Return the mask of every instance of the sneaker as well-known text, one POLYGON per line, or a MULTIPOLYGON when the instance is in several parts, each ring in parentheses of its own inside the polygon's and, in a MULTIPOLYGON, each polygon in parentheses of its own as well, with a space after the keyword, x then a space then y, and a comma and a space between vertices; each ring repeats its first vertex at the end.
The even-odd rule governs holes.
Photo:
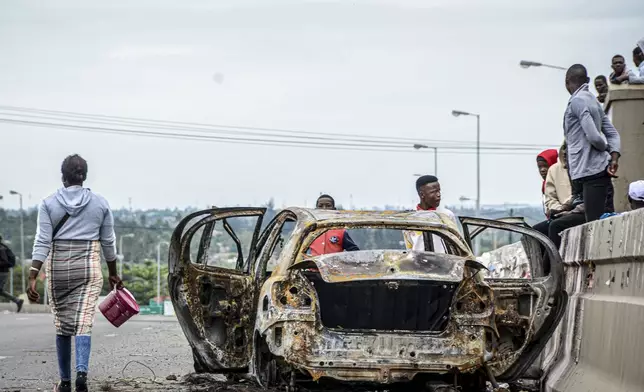
POLYGON ((76 389, 75 387, 76 392, 88 392, 87 379, 87 373, 83 372, 78 372, 77 375, 75 385, 76 389))
POLYGON ((24 302, 25 301, 21 299, 16 303, 17 305, 17 313, 20 313, 22 309, 24 302))
POLYGON ((59 383, 55 385, 54 390, 54 392, 72 392, 71 383, 71 381, 60 381, 59 383))

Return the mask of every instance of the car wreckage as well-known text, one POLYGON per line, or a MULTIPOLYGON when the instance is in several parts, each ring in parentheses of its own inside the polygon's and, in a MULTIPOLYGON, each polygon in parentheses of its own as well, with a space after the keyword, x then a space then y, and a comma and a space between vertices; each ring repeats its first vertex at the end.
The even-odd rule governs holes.
MULTIPOLYGON (((435 212, 380 212, 285 209, 265 223, 265 208, 213 208, 193 213, 182 220, 173 232, 169 256, 169 288, 176 315, 192 349, 196 371, 252 375, 263 387, 282 386, 291 391, 306 382, 380 386, 419 385, 430 391, 485 391, 488 384, 500 391, 500 383, 512 383, 526 378, 561 319, 568 299, 562 285, 563 269, 559 254, 548 238, 519 222, 460 217, 460 228, 448 216, 435 212), (506 243, 520 244, 530 272, 517 277, 496 277, 477 259, 472 249, 493 250, 502 237, 506 243), (347 230, 361 250, 313 255, 308 251, 315 240, 334 230, 347 230), (408 250, 402 238, 405 232, 422 233, 425 251, 408 250), (441 251, 434 251, 437 240, 442 244, 441 251)), ((540 371, 530 376, 539 382, 540 371)))

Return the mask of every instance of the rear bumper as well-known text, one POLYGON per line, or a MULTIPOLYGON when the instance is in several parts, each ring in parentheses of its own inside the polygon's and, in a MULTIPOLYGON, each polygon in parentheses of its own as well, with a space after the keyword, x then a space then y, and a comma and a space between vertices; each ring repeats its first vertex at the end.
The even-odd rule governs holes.
POLYGON ((272 353, 283 358, 294 367, 308 371, 315 381, 321 377, 329 377, 344 381, 388 383, 411 380, 419 373, 443 374, 457 369, 461 372, 473 371, 479 368, 486 358, 490 358, 492 354, 485 351, 485 335, 482 327, 464 327, 456 331, 450 328, 439 334, 430 334, 386 331, 350 332, 333 330, 326 328, 313 328, 314 323, 302 322, 285 322, 276 324, 267 330, 264 335, 272 353))

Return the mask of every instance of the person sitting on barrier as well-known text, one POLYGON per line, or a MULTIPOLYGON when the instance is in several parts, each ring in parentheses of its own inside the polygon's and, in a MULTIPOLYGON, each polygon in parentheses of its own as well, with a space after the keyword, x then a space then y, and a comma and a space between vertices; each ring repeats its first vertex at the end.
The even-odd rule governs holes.
POLYGON ((644 208, 644 180, 641 180, 633 182, 629 185, 628 198, 631 210, 635 210, 644 208))
POLYGON ((557 162, 550 166, 547 172, 544 184, 544 207, 547 219, 536 224, 533 228, 547 236, 549 228, 549 222, 554 215, 560 212, 564 211, 564 207, 569 202, 572 195, 571 185, 567 170, 567 166, 566 153, 567 149, 565 141, 560 148, 557 162))
POLYGON ((545 196, 546 182, 547 175, 550 167, 557 163, 558 159, 558 153, 556 149, 549 149, 543 151, 537 155, 536 162, 537 160, 537 166, 539 173, 542 178, 542 203, 544 208, 544 212, 547 213, 545 196))
MULTIPOLYGON (((563 205, 563 211, 554 213, 548 229, 548 236, 558 249, 561 244, 561 232, 567 229, 583 224, 587 222, 585 215, 586 211, 586 207, 583 198, 583 185, 575 182, 571 182, 573 195, 570 202, 563 205)), ((614 213, 614 204, 613 200, 614 194, 614 189, 611 181, 608 187, 604 208, 607 213, 614 213)))
POLYGON ((628 74, 629 77, 628 80, 630 84, 644 84, 644 37, 638 43, 633 52, 633 61, 638 69, 636 70, 630 70, 628 74))

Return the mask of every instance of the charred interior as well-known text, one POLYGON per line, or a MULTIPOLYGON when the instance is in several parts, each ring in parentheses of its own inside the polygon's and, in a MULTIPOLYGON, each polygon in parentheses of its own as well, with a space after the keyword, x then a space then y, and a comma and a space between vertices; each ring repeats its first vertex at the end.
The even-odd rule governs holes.
POLYGON ((445 329, 449 318, 449 311, 454 293, 457 287, 455 283, 436 282, 419 280, 394 280, 390 281, 378 280, 355 281, 336 283, 325 282, 317 272, 306 272, 305 276, 315 288, 318 296, 322 324, 326 327, 347 330, 361 330, 365 329, 423 331, 439 332, 445 329))

